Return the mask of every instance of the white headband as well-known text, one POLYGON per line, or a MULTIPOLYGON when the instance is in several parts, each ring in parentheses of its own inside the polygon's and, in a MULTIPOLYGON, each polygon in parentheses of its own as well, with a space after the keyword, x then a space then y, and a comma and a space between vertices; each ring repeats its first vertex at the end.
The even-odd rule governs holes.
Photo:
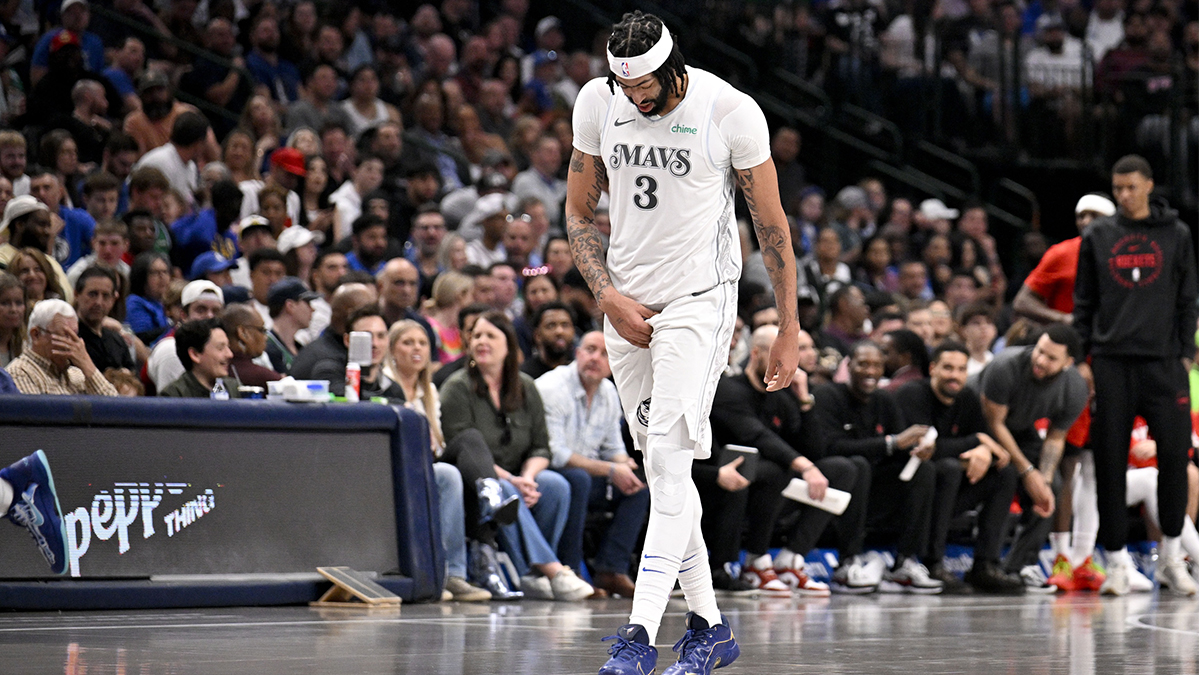
POLYGON ((673 47, 673 43, 668 28, 662 23, 661 37, 658 42, 646 52, 640 56, 622 57, 614 56, 611 51, 606 50, 610 69, 614 74, 623 78, 632 79, 639 78, 654 72, 663 65, 670 55, 673 47))

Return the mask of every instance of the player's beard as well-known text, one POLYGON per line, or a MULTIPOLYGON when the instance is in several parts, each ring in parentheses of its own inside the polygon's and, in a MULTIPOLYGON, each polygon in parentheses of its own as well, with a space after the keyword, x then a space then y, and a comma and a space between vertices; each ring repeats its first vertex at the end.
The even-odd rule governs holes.
POLYGON ((654 105, 649 112, 641 113, 639 108, 640 113, 647 117, 655 117, 661 115, 665 108, 668 100, 668 89, 664 84, 660 89, 660 94, 654 101, 654 105))

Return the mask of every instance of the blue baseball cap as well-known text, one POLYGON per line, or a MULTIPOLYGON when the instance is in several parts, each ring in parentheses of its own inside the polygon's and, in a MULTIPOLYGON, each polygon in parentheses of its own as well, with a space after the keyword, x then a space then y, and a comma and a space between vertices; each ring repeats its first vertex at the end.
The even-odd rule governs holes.
POLYGON ((209 251, 200 255, 194 260, 190 270, 189 279, 193 280, 201 278, 208 274, 216 273, 228 270, 236 265, 236 261, 227 258, 221 254, 213 251, 209 251))
POLYGON ((311 301, 321 297, 321 295, 307 288, 298 277, 285 277, 271 286, 268 293, 268 307, 282 306, 287 300, 302 301, 311 301))

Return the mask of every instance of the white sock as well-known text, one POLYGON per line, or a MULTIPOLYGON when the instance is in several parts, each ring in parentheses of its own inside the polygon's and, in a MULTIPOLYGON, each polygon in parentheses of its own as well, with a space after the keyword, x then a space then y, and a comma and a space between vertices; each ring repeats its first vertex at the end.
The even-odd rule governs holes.
POLYGON ((1180 538, 1182 546, 1190 558, 1196 562, 1200 562, 1200 534, 1197 530, 1197 526, 1190 516, 1185 516, 1184 521, 1183 530, 1180 538))
POLYGON ((774 561, 774 569, 796 569, 795 560, 797 554, 788 549, 784 548, 777 555, 774 561))
POLYGON ((1181 538, 1178 536, 1164 536, 1162 542, 1162 556, 1168 560, 1178 560, 1181 556, 1181 538))
POLYGON ((1073 550, 1072 548, 1073 559, 1072 564, 1077 566, 1089 557, 1093 555, 1096 542, 1096 533, 1077 533, 1073 534, 1073 550))
POLYGON ((1119 565, 1128 566, 1133 566, 1133 561, 1126 547, 1122 547, 1121 549, 1113 551, 1106 551, 1106 558, 1109 566, 1119 565))
POLYGON ((758 570, 768 570, 773 569, 773 562, 771 556, 768 554, 764 554, 759 556, 749 563, 751 567, 758 570))
POLYGON ((13 493, 13 489, 10 483, 6 480, 0 478, 0 517, 8 513, 12 503, 13 493))
POLYGON ((1070 559, 1071 551, 1070 543, 1071 539, 1071 532, 1050 532, 1049 539, 1056 556, 1061 555, 1070 559))

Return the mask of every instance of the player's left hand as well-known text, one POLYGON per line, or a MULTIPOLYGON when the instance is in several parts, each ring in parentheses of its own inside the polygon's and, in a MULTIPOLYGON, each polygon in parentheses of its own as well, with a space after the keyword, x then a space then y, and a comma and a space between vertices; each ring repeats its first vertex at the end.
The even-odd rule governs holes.
POLYGON ((791 383, 798 366, 799 356, 799 326, 781 327, 776 338, 770 350, 767 369, 763 379, 768 391, 777 391, 788 387, 791 383))

